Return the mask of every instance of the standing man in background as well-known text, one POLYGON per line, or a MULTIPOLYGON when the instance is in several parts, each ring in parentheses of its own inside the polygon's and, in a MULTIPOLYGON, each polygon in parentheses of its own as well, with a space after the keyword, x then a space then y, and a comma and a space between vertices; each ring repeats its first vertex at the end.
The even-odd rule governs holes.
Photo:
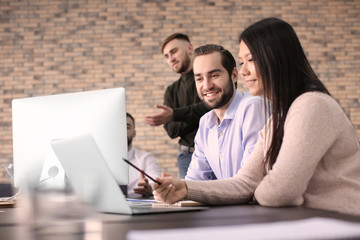
MULTIPOLYGON (((135 121, 132 115, 126 112, 127 118, 127 128, 128 150, 128 160, 139 168, 143 170, 151 176, 155 178, 161 176, 161 170, 154 156, 150 153, 142 151, 132 146, 132 141, 136 134, 135 125, 135 121)), ((152 188, 150 184, 148 179, 141 173, 135 169, 129 166, 129 182, 128 187, 127 196, 131 198, 143 197, 147 197, 152 195, 152 188)))
POLYGON ((169 86, 168 86, 164 95, 164 105, 157 105, 156 107, 162 110, 160 113, 150 116, 146 116, 145 122, 151 126, 160 126, 162 123, 170 138, 175 138, 180 137, 179 144, 179 153, 177 157, 177 161, 180 178, 184 178, 187 172, 188 167, 191 161, 192 154, 194 151, 194 139, 199 125, 199 121, 202 115, 209 111, 209 110, 199 98, 197 94, 192 67, 194 58, 193 53, 194 49, 187 35, 180 33, 174 33, 167 37, 163 42, 161 46, 161 51, 171 69, 175 72, 181 74, 180 78, 169 86))

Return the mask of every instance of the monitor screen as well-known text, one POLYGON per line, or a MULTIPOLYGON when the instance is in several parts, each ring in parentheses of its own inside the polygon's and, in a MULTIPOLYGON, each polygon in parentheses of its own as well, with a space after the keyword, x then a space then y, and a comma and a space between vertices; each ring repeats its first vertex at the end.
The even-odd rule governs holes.
POLYGON ((111 89, 107 89, 25 98, 13 100, 12 105, 13 131, 13 152, 14 174, 14 185, 19 188, 23 183, 28 185, 35 186, 40 183, 50 187, 59 188, 64 187, 64 171, 50 144, 52 140, 76 136, 82 134, 91 134, 99 148, 114 177, 119 185, 124 185, 128 184, 128 166, 121 158, 127 158, 127 138, 125 92, 125 88, 115 88, 111 89))

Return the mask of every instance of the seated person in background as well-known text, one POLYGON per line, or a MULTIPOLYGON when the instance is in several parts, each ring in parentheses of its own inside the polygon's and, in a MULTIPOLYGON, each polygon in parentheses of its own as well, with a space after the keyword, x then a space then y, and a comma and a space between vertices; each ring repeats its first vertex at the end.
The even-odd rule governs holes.
POLYGON ((195 81, 198 95, 208 109, 212 109, 201 118, 198 130, 195 139, 195 150, 185 179, 192 180, 209 180, 214 179, 212 171, 217 179, 222 179, 229 178, 235 175, 242 166, 252 151, 256 143, 258 137, 258 133, 263 127, 266 121, 263 98, 258 96, 251 96, 249 92, 241 93, 236 89, 238 77, 238 72, 236 68, 236 61, 230 52, 219 45, 208 44, 195 49, 195 57, 193 67, 195 81))
POLYGON ((240 204, 255 200, 261 205, 274 207, 291 206, 298 206, 335 211, 343 213, 360 215, 360 147, 355 128, 341 107, 331 95, 310 66, 299 40, 293 28, 288 23, 276 18, 266 18, 248 27, 239 37, 239 45, 240 75, 246 83, 252 95, 263 96, 272 103, 272 116, 259 135, 257 143, 251 155, 245 164, 233 178, 213 181, 199 181, 181 180, 170 177, 164 177, 156 179, 163 184, 153 184, 155 199, 170 203, 184 199, 188 199, 210 204, 240 204))
MULTIPOLYGON (((128 160, 139 168, 143 170, 151 176, 155 178, 161 175, 161 170, 154 156, 150 153, 138 150, 138 149, 132 146, 132 139, 136 136, 135 125, 135 120, 131 114, 127 113, 127 127, 128 149, 128 160)), ((152 188, 148 180, 145 176, 135 169, 129 166, 129 172, 128 197, 132 198, 141 197, 147 197, 152 195, 152 188)))

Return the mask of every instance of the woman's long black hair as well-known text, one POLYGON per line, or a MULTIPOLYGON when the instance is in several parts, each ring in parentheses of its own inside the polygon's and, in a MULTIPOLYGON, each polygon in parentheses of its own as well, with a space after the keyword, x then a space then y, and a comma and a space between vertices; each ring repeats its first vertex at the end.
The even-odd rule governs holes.
POLYGON ((247 46, 251 52, 258 76, 261 76, 264 90, 264 102, 267 98, 272 104, 273 134, 271 144, 265 158, 266 163, 269 169, 271 169, 277 158, 282 144, 284 132, 284 124, 290 106, 297 97, 305 92, 314 91, 322 92, 331 95, 319 79, 310 65, 305 54, 298 38, 292 26, 284 21, 276 18, 266 18, 255 23, 244 30, 239 37, 239 44, 242 40, 247 46))

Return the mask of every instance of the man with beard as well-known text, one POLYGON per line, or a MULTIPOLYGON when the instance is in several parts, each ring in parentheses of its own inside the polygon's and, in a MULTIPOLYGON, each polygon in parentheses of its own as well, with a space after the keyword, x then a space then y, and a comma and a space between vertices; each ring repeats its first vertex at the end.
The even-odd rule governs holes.
POLYGON ((199 121, 202 115, 209 111, 201 101, 197 95, 192 68, 193 62, 193 47, 188 36, 181 33, 174 33, 167 37, 163 42, 161 46, 161 51, 164 56, 167 63, 174 72, 181 74, 180 78, 169 86, 168 86, 164 95, 164 105, 157 105, 156 107, 162 110, 160 113, 150 116, 146 116, 145 122, 151 126, 160 126, 162 123, 170 138, 175 138, 180 137, 179 144, 179 152, 177 156, 177 161, 180 178, 184 178, 188 168, 194 148, 194 139, 199 125, 199 121))
MULTIPOLYGON (((127 118, 127 127, 128 149, 128 160, 136 166, 144 171, 154 178, 161 176, 161 171, 159 166, 154 156, 150 153, 142 151, 132 146, 132 141, 136 134, 135 125, 135 121, 132 115, 126 112, 127 118)), ((127 196, 132 198, 152 196, 152 188, 148 180, 142 173, 131 167, 129 169, 129 182, 128 187, 127 196)))
POLYGON ((236 68, 236 62, 230 52, 219 45, 208 44, 195 49, 195 57, 193 67, 195 81, 198 95, 208 108, 212 109, 201 118, 198 130, 195 139, 195 150, 185 179, 194 180, 209 180, 214 179, 211 173, 213 172, 218 180, 233 177, 243 165, 255 146, 258 137, 258 133, 263 127, 269 114, 265 114, 263 100, 261 97, 251 96, 248 92, 242 93, 236 90, 236 84, 238 77, 238 72, 236 68))

